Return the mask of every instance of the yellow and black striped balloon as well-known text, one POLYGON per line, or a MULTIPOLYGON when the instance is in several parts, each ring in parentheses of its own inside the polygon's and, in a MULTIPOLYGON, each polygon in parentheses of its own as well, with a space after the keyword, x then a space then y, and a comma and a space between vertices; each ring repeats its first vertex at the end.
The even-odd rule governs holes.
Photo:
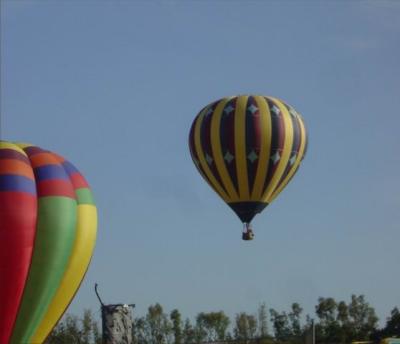
POLYGON ((199 172, 220 197, 227 203, 244 223, 250 223, 254 216, 272 202, 292 178, 297 171, 307 149, 307 134, 302 117, 289 105, 278 99, 271 97, 255 95, 242 95, 220 99, 204 107, 196 117, 192 125, 189 137, 189 145, 192 158, 199 172))

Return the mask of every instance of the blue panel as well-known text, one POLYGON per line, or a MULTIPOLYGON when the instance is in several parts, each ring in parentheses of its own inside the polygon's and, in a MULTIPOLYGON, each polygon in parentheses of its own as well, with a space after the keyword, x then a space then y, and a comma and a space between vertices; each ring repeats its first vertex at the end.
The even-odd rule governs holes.
POLYGON ((35 168, 34 169, 35 176, 37 180, 38 181, 60 179, 67 180, 69 179, 67 174, 64 169, 61 165, 45 165, 35 168))
POLYGON ((14 175, 0 175, 0 191, 7 191, 24 192, 29 193, 36 196, 36 186, 34 181, 24 176, 14 175))
POLYGON ((68 161, 64 161, 62 164, 65 170, 68 174, 69 175, 71 175, 75 173, 79 173, 78 169, 71 163, 68 161))

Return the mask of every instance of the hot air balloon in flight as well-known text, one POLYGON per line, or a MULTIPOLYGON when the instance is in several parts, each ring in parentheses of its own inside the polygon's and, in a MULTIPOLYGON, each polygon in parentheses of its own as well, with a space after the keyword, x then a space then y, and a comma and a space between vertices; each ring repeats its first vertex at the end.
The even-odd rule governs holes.
POLYGON ((192 159, 199 172, 213 189, 232 209, 244 224, 244 229, 242 235, 243 240, 252 240, 254 235, 251 226, 252 219, 274 200, 296 173, 305 154, 307 146, 307 134, 302 117, 289 105, 281 100, 271 97, 256 95, 242 95, 220 99, 208 105, 201 110, 194 120, 189 134, 189 146, 192 159))
POLYGON ((82 281, 89 264, 95 244, 97 227, 97 212, 90 189, 84 178, 72 164, 58 155, 31 145, 0 141, 0 344, 42 343, 63 314, 74 296, 82 281))

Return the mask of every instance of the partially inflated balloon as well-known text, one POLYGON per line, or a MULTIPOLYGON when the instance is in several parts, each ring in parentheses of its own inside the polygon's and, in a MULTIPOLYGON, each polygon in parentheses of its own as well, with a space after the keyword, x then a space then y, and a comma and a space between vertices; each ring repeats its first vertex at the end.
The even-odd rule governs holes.
POLYGON ((272 202, 292 178, 297 171, 306 151, 307 141, 306 130, 302 118, 292 107, 280 100, 270 97, 249 95, 224 98, 214 102, 202 109, 195 119, 192 125, 189 138, 189 146, 192 158, 199 172, 220 197, 227 203, 244 223, 249 224, 254 216, 272 202))
POLYGON ((31 145, 0 141, 0 343, 20 344, 25 343, 42 343, 60 318, 78 289, 88 267, 95 244, 97 225, 97 213, 90 189, 84 178, 73 165, 58 155, 31 145))

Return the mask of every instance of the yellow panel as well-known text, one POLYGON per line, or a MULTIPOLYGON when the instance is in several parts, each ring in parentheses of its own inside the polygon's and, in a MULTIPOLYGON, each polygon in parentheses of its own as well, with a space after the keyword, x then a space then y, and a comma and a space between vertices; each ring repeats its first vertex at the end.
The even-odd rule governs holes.
POLYGON ((301 141, 299 151, 294 164, 288 174, 282 182, 280 186, 274 191, 270 198, 270 202, 272 202, 278 195, 291 179, 296 171, 304 155, 304 152, 306 144, 306 140, 307 140, 305 127, 303 122, 301 118, 299 118, 299 121, 301 133, 301 141))
POLYGON ((281 153, 281 158, 275 171, 275 172, 262 197, 262 202, 270 203, 270 198, 272 194, 277 186, 284 172, 290 157, 291 150, 293 141, 293 127, 289 112, 288 111, 283 103, 277 99, 271 97, 269 98, 273 100, 280 110, 283 118, 285 130, 285 137, 284 142, 283 149, 281 153))
POLYGON ((28 147, 34 147, 34 145, 29 143, 19 142, 14 143, 17 144, 20 148, 24 149, 28 147))
POLYGON ((239 200, 238 195, 234 187, 230 176, 227 170, 224 160, 221 147, 220 136, 220 127, 223 110, 226 104, 231 98, 226 98, 219 103, 214 111, 211 124, 211 144, 213 155, 216 165, 218 172, 225 187, 229 195, 230 202, 234 202, 239 200))
POLYGON ((206 111, 208 111, 209 107, 206 107, 200 114, 196 120, 194 137, 195 144, 195 148, 197 155, 199 159, 199 162, 206 176, 206 180, 210 185, 219 195, 225 202, 229 202, 230 199, 211 171, 205 159, 204 153, 201 144, 200 132, 201 124, 204 118, 206 111))
POLYGON ((260 117, 261 137, 261 147, 259 155, 259 161, 256 174, 254 185, 252 192, 251 199, 253 201, 260 201, 265 181, 269 163, 270 157, 270 151, 272 132, 272 128, 271 117, 269 107, 264 97, 260 96, 254 96, 254 97, 259 108, 260 117))
POLYGON ((239 195, 240 201, 249 201, 250 199, 248 183, 247 163, 246 150, 246 128, 245 124, 246 118, 246 107, 248 96, 238 96, 235 111, 235 121, 234 125, 235 139, 235 150, 236 168, 238 180, 239 191, 239 195))
POLYGON ((0 149, 11 149, 16 151, 22 154, 27 157, 27 155, 23 150, 22 148, 21 148, 16 144, 10 142, 4 141, 0 141, 0 149))
POLYGON ((96 239, 97 225, 97 211, 95 206, 87 204, 82 204, 77 207, 78 214, 77 219, 77 227, 76 236, 71 256, 70 257, 67 268, 60 285, 42 321, 33 336, 31 342, 34 343, 42 343, 48 335, 56 323, 60 318, 68 306, 80 285, 89 264, 93 252, 96 239))

